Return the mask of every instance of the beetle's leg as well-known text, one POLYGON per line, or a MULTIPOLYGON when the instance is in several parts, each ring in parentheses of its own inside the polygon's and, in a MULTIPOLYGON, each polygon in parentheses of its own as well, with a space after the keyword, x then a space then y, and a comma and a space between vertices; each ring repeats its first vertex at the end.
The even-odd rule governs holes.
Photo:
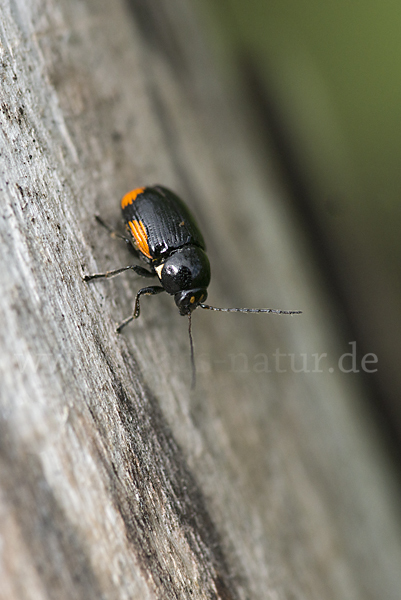
POLYGON ((133 246, 132 245, 131 239, 125 236, 121 233, 114 229, 104 221, 103 220, 99 215, 95 215, 95 218, 99 224, 103 226, 110 234, 113 238, 117 237, 117 238, 121 239, 126 242, 129 246, 133 246))
POLYGON ((134 265, 130 267, 139 275, 143 277, 156 277, 157 273, 153 271, 149 271, 145 268, 140 266, 134 265))
POLYGON ((127 318, 118 325, 116 329, 117 333, 121 332, 122 328, 124 327, 133 320, 139 317, 140 313, 140 299, 139 301, 141 295, 155 295, 165 291, 163 287, 159 286, 151 286, 144 288, 140 289, 136 295, 135 301, 134 308, 132 315, 127 318))
POLYGON ((136 265, 130 265, 128 266, 113 270, 102 273, 97 273, 83 276, 83 280, 87 282, 95 279, 106 278, 110 278, 115 276, 125 271, 130 269, 134 271, 141 276, 146 277, 156 277, 156 272, 151 272, 144 268, 140 266, 136 265))

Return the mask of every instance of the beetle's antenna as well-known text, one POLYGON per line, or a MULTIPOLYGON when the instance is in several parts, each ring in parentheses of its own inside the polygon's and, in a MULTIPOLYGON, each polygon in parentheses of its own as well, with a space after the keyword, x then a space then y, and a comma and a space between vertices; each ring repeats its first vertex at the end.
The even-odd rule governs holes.
POLYGON ((200 303, 198 306, 204 309, 223 312, 231 312, 254 313, 269 313, 291 315, 296 314, 300 314, 303 312, 298 310, 297 311, 293 310, 290 311, 284 310, 265 308, 220 308, 200 303))
POLYGON ((192 373, 191 390, 194 390, 196 385, 196 369, 194 355, 194 347, 192 333, 192 328, 191 313, 188 314, 189 321, 189 325, 188 330, 190 342, 190 351, 191 363, 192 373))

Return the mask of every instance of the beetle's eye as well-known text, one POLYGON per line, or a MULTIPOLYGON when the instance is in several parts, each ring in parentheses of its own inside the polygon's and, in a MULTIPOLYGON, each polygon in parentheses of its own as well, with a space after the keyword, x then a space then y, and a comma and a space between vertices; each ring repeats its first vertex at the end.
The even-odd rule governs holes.
POLYGON ((191 290, 181 291, 175 294, 175 300, 176 304, 180 311, 180 315, 186 315, 192 312, 198 305, 202 301, 207 298, 207 291, 204 289, 195 289, 191 290))

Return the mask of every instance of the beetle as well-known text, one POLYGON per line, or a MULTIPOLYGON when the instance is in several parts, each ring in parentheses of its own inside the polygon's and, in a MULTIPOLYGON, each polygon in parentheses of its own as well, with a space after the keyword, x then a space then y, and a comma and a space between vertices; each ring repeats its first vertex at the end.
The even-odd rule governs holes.
POLYGON ((262 308, 218 308, 204 303, 211 277, 210 265, 203 236, 192 214, 184 202, 172 191, 161 185, 137 188, 127 193, 121 200, 121 207, 128 237, 122 235, 111 228, 97 215, 95 219, 114 236, 123 239, 148 268, 137 265, 131 265, 110 271, 83 276, 84 281, 113 277, 127 270, 132 270, 141 276, 149 278, 157 277, 160 284, 141 288, 136 294, 133 313, 117 326, 117 332, 121 331, 127 324, 140 316, 140 296, 145 295, 154 295, 164 292, 173 295, 180 314, 189 318, 189 331, 192 371, 192 388, 195 383, 195 370, 193 342, 191 330, 191 314, 197 308, 226 312, 293 314, 299 314, 303 311, 262 308))

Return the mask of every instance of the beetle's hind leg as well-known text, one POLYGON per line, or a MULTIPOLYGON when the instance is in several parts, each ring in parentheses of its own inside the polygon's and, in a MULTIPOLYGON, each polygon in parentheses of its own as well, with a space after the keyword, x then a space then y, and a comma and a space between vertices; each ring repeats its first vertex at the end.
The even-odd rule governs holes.
POLYGON ((103 220, 100 216, 96 214, 95 217, 96 221, 110 233, 111 237, 116 238, 122 239, 124 241, 130 246, 132 246, 132 243, 130 238, 125 236, 121 233, 113 228, 103 220))
POLYGON ((159 286, 151 286, 140 289, 137 293, 135 299, 134 309, 132 315, 127 318, 118 325, 116 330, 119 334, 123 328, 129 323, 133 320, 139 317, 140 313, 140 296, 145 295, 155 295, 165 291, 163 287, 159 286))
MULTIPOLYGON (((156 272, 148 270, 138 265, 129 265, 121 268, 101 273, 97 273, 83 276, 83 280, 87 282, 96 279, 113 277, 127 270, 132 270, 142 277, 156 277, 156 272)), ((132 240, 114 229, 104 221, 99 215, 94 215, 99 224, 103 226, 108 231, 112 237, 116 237, 126 242, 133 253, 139 258, 139 254, 132 244, 132 240)))

